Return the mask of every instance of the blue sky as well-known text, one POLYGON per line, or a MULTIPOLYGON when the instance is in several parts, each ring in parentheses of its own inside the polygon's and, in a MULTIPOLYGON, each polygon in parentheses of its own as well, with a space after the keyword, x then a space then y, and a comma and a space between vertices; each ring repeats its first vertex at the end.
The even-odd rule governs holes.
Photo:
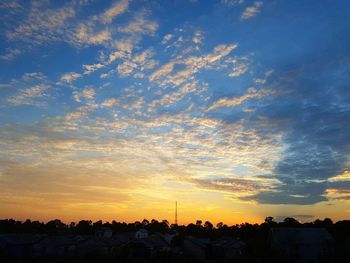
POLYGON ((158 217, 171 217, 173 200, 180 199, 187 222, 200 217, 221 221, 216 215, 221 212, 227 221, 241 222, 243 213, 249 221, 258 221, 268 215, 279 217, 299 215, 300 219, 327 216, 337 218, 347 217, 350 210, 350 154, 350 89, 349 84, 350 62, 350 3, 346 1, 261 1, 239 0, 204 1, 143 1, 139 0, 101 1, 86 0, 66 1, 0 1, 0 20, 0 187, 5 190, 0 194, 0 202, 5 208, 0 216, 51 218, 59 210, 67 220, 98 213, 104 220, 118 216, 127 221, 154 214, 158 217))

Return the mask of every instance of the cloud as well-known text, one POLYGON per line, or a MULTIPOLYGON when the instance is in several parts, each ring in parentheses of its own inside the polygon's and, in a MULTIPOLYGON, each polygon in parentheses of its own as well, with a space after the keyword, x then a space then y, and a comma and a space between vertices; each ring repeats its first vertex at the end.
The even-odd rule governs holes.
POLYGON ((0 88, 6 89, 3 94, 3 98, 4 104, 15 106, 27 105, 39 107, 46 107, 47 105, 46 99, 49 98, 51 85, 52 84, 43 73, 39 72, 31 72, 23 74, 19 79, 13 79, 7 83, 0 84, 0 88))
POLYGON ((112 23, 113 19, 122 14, 126 12, 128 8, 129 2, 128 0, 122 0, 117 2, 109 8, 100 14, 89 17, 86 21, 80 23, 75 29, 70 40, 71 43, 77 46, 86 45, 105 45, 113 40, 112 34, 112 30, 110 30, 110 27, 106 27, 106 24, 112 23))
POLYGON ((186 83, 182 86, 176 91, 167 93, 162 96, 158 99, 153 100, 149 105, 148 111, 153 111, 156 106, 162 106, 169 107, 169 106, 178 102, 183 99, 186 95, 196 93, 194 94, 200 95, 206 91, 208 87, 206 83, 201 83, 197 80, 193 80, 187 83, 186 83))
POLYGON ((131 54, 133 49, 133 44, 134 46, 133 40, 129 38, 125 39, 119 39, 119 40, 114 42, 114 47, 120 52, 124 54, 131 54))
POLYGON ((68 21, 74 17, 76 13, 73 5, 69 4, 65 6, 58 8, 50 9, 45 5, 39 5, 33 2, 30 8, 28 15, 24 21, 18 25, 7 31, 6 36, 9 41, 19 41, 27 43, 31 45, 35 44, 40 45, 44 43, 60 40, 66 33, 66 28, 68 21))
MULTIPOLYGON (((255 200, 263 204, 285 204, 310 205, 324 201, 327 201, 327 198, 319 194, 324 192, 325 188, 320 189, 316 188, 320 190, 314 194, 297 194, 293 191, 284 192, 285 188, 283 191, 263 191, 257 194, 245 197, 241 197, 240 199, 246 201, 255 200)), ((312 190, 319 185, 313 184, 306 189, 312 190)), ((304 190, 306 188, 303 185, 304 190)))
POLYGON ((103 13, 100 17, 101 22, 106 23, 111 23, 114 18, 124 13, 128 9, 129 1, 127 0, 122 0, 118 2, 117 2, 111 7, 103 13))
POLYGON ((16 12, 21 11, 23 10, 23 6, 22 6, 16 1, 2 1, 0 4, 0 9, 5 9, 7 11, 14 12, 18 13, 16 12))
POLYGON ((74 37, 74 42, 78 44, 97 45, 103 44, 111 40, 112 38, 111 32, 107 29, 101 30, 97 32, 93 32, 90 27, 89 25, 81 24, 77 29, 75 34, 74 37))
POLYGON ((144 104, 144 99, 143 97, 139 97, 130 101, 130 99, 124 98, 111 98, 104 100, 101 104, 101 106, 106 108, 115 107, 119 107, 127 110, 132 111, 140 110, 144 104))
POLYGON ((203 33, 200 31, 196 31, 195 34, 192 39, 193 43, 197 45, 201 44, 204 37, 203 38, 203 33))
MULTIPOLYGON (((112 39, 112 33, 106 25, 112 23, 116 17, 126 12, 128 8, 128 0, 120 0, 100 14, 91 16, 85 21, 80 22, 77 26, 76 16, 81 7, 89 3, 89 1, 73 1, 59 8, 53 7, 48 1, 40 4, 36 2, 32 2, 29 10, 26 16, 22 15, 13 25, 7 25, 6 37, 8 41, 23 43, 27 46, 40 45, 53 42, 66 42, 78 47, 86 45, 100 45, 104 44, 112 39), (25 20, 20 18, 25 16, 25 20)), ((4 58, 10 58, 14 53, 8 52, 4 58)), ((15 13, 14 16, 20 16, 15 13)))
POLYGON ((118 105, 120 105, 120 104, 119 100, 118 100, 114 98, 111 98, 104 100, 101 105, 101 106, 106 107, 110 107, 118 105))
POLYGON ((35 101, 35 99, 41 98, 47 96, 46 90, 47 91, 49 87, 49 86, 45 84, 40 84, 42 85, 37 85, 29 88, 21 89, 17 92, 17 94, 7 99, 7 102, 12 105, 16 106, 25 105, 42 106, 46 105, 46 103, 35 101))
POLYGON ((221 0, 221 3, 225 5, 230 7, 239 5, 244 3, 245 0, 221 0))
POLYGON ((170 41, 173 37, 173 35, 172 34, 168 34, 164 36, 163 39, 161 43, 164 44, 165 44, 170 41))
POLYGON ((199 187, 203 189, 213 190, 218 191, 222 191, 228 193, 240 193, 244 195, 264 189, 268 188, 268 186, 264 185, 265 182, 261 180, 260 182, 255 179, 245 179, 234 177, 229 178, 225 178, 205 179, 190 179, 190 181, 199 187))
POLYGON ((118 31, 122 33, 130 34, 147 35, 153 35, 157 29, 158 28, 158 24, 156 22, 146 19, 146 13, 144 12, 139 12, 138 14, 134 16, 133 20, 127 24, 123 26, 118 27, 118 31))
POLYGON ((81 91, 75 91, 73 92, 73 96, 76 102, 81 102, 82 99, 93 100, 96 94, 95 90, 92 88, 86 88, 81 91))
POLYGON ((60 79, 62 83, 63 82, 70 84, 75 80, 82 77, 82 75, 78 73, 72 72, 68 72, 70 73, 66 73, 62 75, 60 79))
POLYGON ((178 86, 182 84, 191 79, 195 73, 199 72, 202 69, 206 68, 219 61, 224 57, 230 54, 237 46, 237 44, 232 44, 228 45, 219 45, 214 48, 212 53, 207 54, 202 56, 189 56, 185 58, 181 59, 175 59, 165 64, 160 68, 154 72, 148 77, 151 82, 155 81, 158 82, 161 86, 172 85, 178 86), (184 65, 186 68, 174 72, 175 65, 184 65))
POLYGON ((251 18, 257 15, 260 11, 262 7, 263 3, 262 1, 255 1, 253 5, 246 8, 242 14, 240 18, 242 19, 240 20, 246 20, 251 18))
POLYGON ((258 90, 255 88, 248 88, 247 92, 243 95, 238 97, 232 98, 222 98, 215 102, 209 107, 207 111, 211 111, 219 108, 226 107, 236 107, 242 105, 242 104, 254 99, 260 99, 264 97, 269 96, 274 94, 274 91, 270 89, 266 89, 258 90))
POLYGON ((5 49, 5 53, 4 55, 0 55, 0 59, 3 60, 12 60, 14 59, 22 53, 23 52, 19 49, 15 48, 7 48, 5 49))
POLYGON ((107 63, 109 64, 113 62, 118 59, 126 57, 125 56, 125 54, 119 51, 116 51, 114 52, 110 54, 109 53, 108 61, 107 63))
POLYGON ((123 58, 123 62, 118 65, 117 67, 117 71, 119 75, 125 77, 134 74, 134 78, 135 77, 143 78, 144 74, 142 74, 146 71, 153 69, 158 63, 156 60, 152 59, 152 57, 154 53, 152 49, 148 49, 140 53, 136 54, 130 58, 126 57, 123 58))
POLYGON ((345 171, 342 173, 337 175, 330 178, 329 181, 332 182, 337 182, 350 181, 350 171, 345 171))
POLYGON ((229 76, 232 77, 238 77, 246 73, 248 69, 249 68, 247 64, 240 63, 242 64, 236 64, 233 68, 232 72, 229 73, 229 76))
POLYGON ((327 50, 334 45, 333 51, 320 58, 318 54, 326 47, 321 46, 307 55, 287 62, 287 68, 281 65, 278 74, 270 77, 267 83, 270 89, 283 95, 271 98, 265 105, 258 106, 252 116, 250 125, 257 127, 257 131, 265 134, 269 132, 253 123, 264 117, 266 124, 283 133, 282 141, 286 146, 280 159, 270 174, 282 183, 273 190, 259 193, 250 197, 250 200, 255 200, 260 203, 279 204, 312 204, 329 200, 327 193, 330 189, 350 189, 350 186, 346 180, 335 181, 338 174, 344 177, 349 169, 350 138, 349 129, 350 108, 348 101, 350 97, 350 92, 347 88, 349 79, 347 73, 350 68, 349 62, 343 63, 350 57, 338 47, 349 43, 340 44, 336 41, 327 44, 327 50), (303 65, 302 69, 297 65, 303 65))
POLYGON ((100 63, 95 63, 97 64, 87 65, 83 65, 84 72, 83 73, 84 75, 88 75, 94 72, 99 69, 104 67, 104 65, 100 63))

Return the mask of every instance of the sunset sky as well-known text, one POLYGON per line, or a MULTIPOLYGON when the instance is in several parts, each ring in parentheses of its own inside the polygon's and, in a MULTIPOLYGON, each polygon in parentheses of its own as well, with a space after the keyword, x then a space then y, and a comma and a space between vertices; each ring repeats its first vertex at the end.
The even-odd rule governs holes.
POLYGON ((219 1, 181 0, 124 0, 108 1, 86 0, 60 1, 14 1, 0 0, 0 218, 48 220, 58 218, 66 222, 84 219, 133 222, 142 218, 174 221, 174 201, 178 200, 178 215, 180 225, 199 220, 232 224, 244 222, 262 222, 267 215, 278 219, 290 216, 304 222, 327 217, 337 220, 350 219, 350 0, 261 0, 223 0, 219 1))

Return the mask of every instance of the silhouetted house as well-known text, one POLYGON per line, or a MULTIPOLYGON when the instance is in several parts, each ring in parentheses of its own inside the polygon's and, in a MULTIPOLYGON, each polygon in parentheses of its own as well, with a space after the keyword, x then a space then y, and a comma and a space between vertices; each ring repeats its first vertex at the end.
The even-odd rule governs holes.
POLYGON ((200 261, 204 261, 211 258, 212 246, 211 248, 210 240, 208 239, 192 237, 193 236, 189 236, 185 238, 184 243, 184 247, 186 254, 200 261))
POLYGON ((33 249, 35 256, 53 256, 57 257, 62 256, 72 256, 76 255, 77 251, 77 245, 85 239, 81 236, 67 235, 51 235, 53 236, 48 236, 42 239, 38 242, 33 245, 33 249))
POLYGON ((7 257, 15 257, 20 258, 31 257, 35 256, 34 249, 33 251, 33 246, 46 236, 47 235, 33 234, 4 234, 0 235, 0 247, 3 252, 2 256, 7 257))
POLYGON ((111 237, 105 237, 89 236, 82 240, 77 243, 77 256, 87 256, 91 255, 96 256, 102 256, 121 255, 122 249, 134 239, 134 233, 130 232, 131 233, 121 233, 114 235, 111 237))
POLYGON ((96 237, 103 238, 111 238, 113 234, 113 230, 111 228, 107 227, 100 227, 96 230, 95 235, 96 237))
POLYGON ((165 240, 168 244, 171 244, 172 241, 177 234, 175 233, 170 233, 172 234, 167 233, 163 235, 165 240))
POLYGON ((132 232, 126 232, 124 233, 118 233, 112 236, 112 241, 115 246, 124 245, 134 240, 134 233, 132 232))
MULTIPOLYGON (((338 262, 339 261, 343 259, 350 259, 350 238, 347 239, 343 241, 338 244, 336 253, 337 259, 339 258, 338 262)), ((344 262, 346 261, 344 260, 343 260, 344 262)))
POLYGON ((134 241, 130 242, 128 246, 129 252, 129 257, 132 259, 150 258, 159 256, 170 251, 170 245, 169 245, 161 234, 154 234, 144 238, 135 239, 134 241))
POLYGON ((243 255, 245 247, 246 246, 244 242, 239 239, 229 238, 224 237, 219 239, 212 242, 212 252, 213 258, 220 260, 222 262, 233 262, 237 260, 243 255))
POLYGON ((79 243, 77 247, 77 255, 80 256, 108 256, 112 255, 112 252, 114 247, 114 242, 112 238, 101 238, 94 236, 90 236, 84 240, 79 243))
POLYGON ((149 233, 146 229, 140 229, 135 233, 135 237, 136 239, 140 239, 147 238, 149 234, 149 233))
POLYGON ((129 243, 133 241, 135 238, 135 234, 132 232, 126 232, 124 233, 120 233, 113 235, 112 239, 111 237, 111 242, 113 246, 112 249, 112 253, 114 256, 118 256, 118 257, 129 253, 126 251, 126 247, 127 249, 129 243))
POLYGON ((292 262, 304 263, 319 262, 320 259, 323 262, 330 262, 330 260, 334 250, 334 239, 325 228, 272 228, 270 232, 270 246, 273 253, 280 258, 286 258, 292 262))

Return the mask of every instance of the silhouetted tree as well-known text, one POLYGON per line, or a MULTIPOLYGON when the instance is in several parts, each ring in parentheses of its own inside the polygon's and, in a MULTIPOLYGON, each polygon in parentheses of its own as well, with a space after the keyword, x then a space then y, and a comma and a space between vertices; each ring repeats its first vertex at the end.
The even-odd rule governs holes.
POLYGON ((269 216, 265 218, 265 223, 271 226, 274 225, 278 224, 274 221, 273 222, 274 217, 270 216, 269 216))
POLYGON ((218 222, 220 223, 217 223, 216 227, 219 229, 223 227, 224 223, 223 225, 223 222, 218 222))
POLYGON ((201 220, 197 220, 196 222, 196 226, 201 227, 202 223, 202 221, 201 220))
POLYGON ((143 226, 147 226, 149 223, 150 222, 146 219, 143 219, 142 224, 143 226))
POLYGON ((213 224, 211 222, 207 221, 206 221, 203 226, 204 226, 205 229, 210 231, 211 230, 213 229, 213 224))
POLYGON ((169 221, 167 220, 162 220, 162 224, 167 228, 169 228, 169 221))
POLYGON ((93 232, 93 228, 92 221, 90 220, 81 220, 81 222, 80 220, 76 226, 76 231, 80 234, 92 234, 93 232))
POLYGON ((65 230, 67 227, 61 220, 57 219, 49 221, 46 225, 47 230, 50 232, 57 232, 65 230))
POLYGON ((102 227, 103 223, 102 224, 102 220, 100 220, 93 223, 94 230, 95 229, 101 227, 102 227))
POLYGON ((283 222, 283 226, 290 227, 295 227, 300 226, 300 222, 297 220, 291 217, 288 217, 284 219, 283 222))

